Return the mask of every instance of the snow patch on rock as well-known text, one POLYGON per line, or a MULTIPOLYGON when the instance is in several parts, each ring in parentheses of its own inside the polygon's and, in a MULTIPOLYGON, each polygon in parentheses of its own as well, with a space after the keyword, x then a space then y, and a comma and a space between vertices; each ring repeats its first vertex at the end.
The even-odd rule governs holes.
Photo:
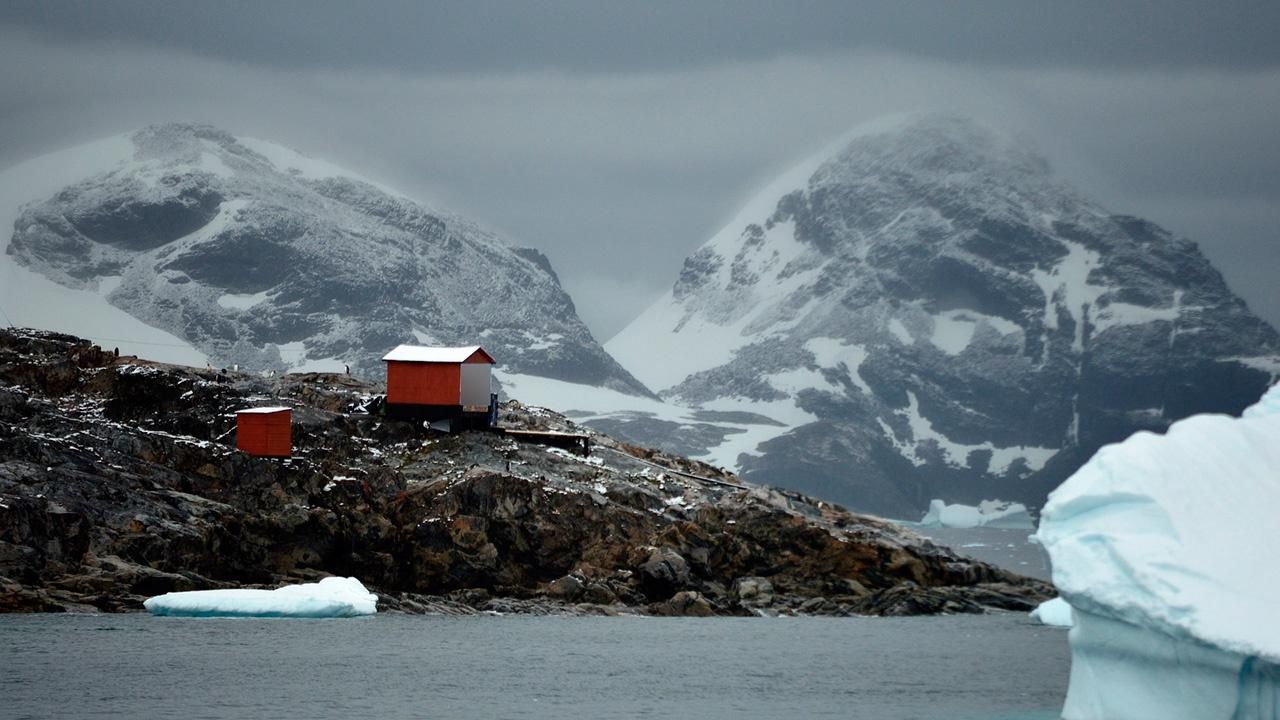
POLYGON ((987 470, 997 475, 1007 473, 1019 459, 1026 463, 1027 470, 1034 471, 1041 469, 1059 450, 1055 448, 1024 446, 999 447, 988 441, 980 444, 967 444, 954 441, 935 429, 933 423, 922 414, 915 392, 907 391, 908 407, 898 412, 906 418, 911 434, 911 439, 899 439, 890 426, 881 421, 881 428, 905 456, 917 466, 924 465, 927 461, 922 452, 924 444, 933 443, 942 451, 947 463, 955 467, 969 467, 971 453, 985 451, 992 453, 987 470))

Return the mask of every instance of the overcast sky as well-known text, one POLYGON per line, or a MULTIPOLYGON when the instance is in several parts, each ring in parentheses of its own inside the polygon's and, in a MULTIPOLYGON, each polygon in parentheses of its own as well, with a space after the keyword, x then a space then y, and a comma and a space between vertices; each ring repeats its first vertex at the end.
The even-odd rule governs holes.
POLYGON ((93 138, 170 120, 209 122, 237 134, 265 137, 385 181, 412 195, 475 218, 509 239, 547 252, 596 336, 603 342, 672 283, 681 262, 772 176, 860 122, 894 112, 932 110, 964 114, 1031 139, 1067 181, 1115 212, 1139 214, 1197 242, 1255 311, 1280 326, 1280 54, 1280 2, 844 2, 382 2, 71 2, 4 0, 0 16, 0 166, 93 138))

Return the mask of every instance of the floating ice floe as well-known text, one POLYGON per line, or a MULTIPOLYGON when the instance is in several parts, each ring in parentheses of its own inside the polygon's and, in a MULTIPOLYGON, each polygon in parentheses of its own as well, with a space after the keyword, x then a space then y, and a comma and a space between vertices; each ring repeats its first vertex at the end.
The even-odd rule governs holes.
POLYGON ((1035 528, 1025 504, 993 500, 982 501, 977 507, 959 504, 946 504, 943 500, 935 499, 930 502, 929 509, 919 524, 931 527, 964 528, 987 527, 1028 529, 1035 528))
POLYGON ((1070 686, 1063 711, 1063 718, 1270 719, 1280 718, 1280 623, 1275 620, 1280 601, 1280 572, 1268 556, 1275 538, 1275 513, 1280 504, 1280 389, 1278 385, 1240 418, 1201 414, 1173 424, 1164 436, 1143 431, 1102 450, 1048 497, 1037 536, 1052 560, 1054 583, 1074 611, 1070 686))
POLYGON ((357 578, 327 577, 318 582, 285 586, 272 590, 250 589, 230 589, 178 592, 172 592, 150 598, 144 602, 144 607, 154 615, 193 617, 284 617, 307 618, 340 618, 376 614, 377 596, 368 592, 357 578))
POLYGON ((1043 602, 1030 613, 1030 617, 1045 625, 1057 627, 1069 627, 1073 626, 1072 608, 1066 601, 1059 597, 1043 602))

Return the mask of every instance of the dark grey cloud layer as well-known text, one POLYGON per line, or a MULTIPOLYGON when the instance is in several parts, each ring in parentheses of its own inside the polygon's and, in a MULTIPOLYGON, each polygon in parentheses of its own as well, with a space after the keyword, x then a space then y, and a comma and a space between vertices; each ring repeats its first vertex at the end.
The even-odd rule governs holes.
POLYGON ((210 122, 238 134, 269 138, 327 159, 488 223, 511 239, 546 251, 598 337, 610 336, 672 282, 681 262, 768 179, 854 125, 890 113, 931 109, 962 114, 1030 138, 1069 181, 1113 211, 1143 215, 1197 241, 1254 309, 1280 326, 1280 297, 1273 278, 1280 266, 1280 43, 1270 42, 1280 4, 1233 4, 1229 11, 1195 3, 773 3, 717 2, 687 3, 379 3, 38 3, 10 0, 0 9, 0 166, 81 141, 170 120, 210 122))
POLYGON ((1263 1, 1207 3, 1202 0, 1074 0, 1070 1, 982 0, 960 3, 917 0, 854 2, 847 0, 646 0, 642 2, 602 2, 595 0, 388 2, 374 4, 344 0, 222 0, 216 3, 166 0, 8 0, 0 6, 0 19, 65 39, 142 44, 192 51, 209 57, 290 67, 377 68, 413 71, 481 71, 544 68, 602 71, 669 69, 709 62, 754 61, 779 55, 866 49, 900 52, 941 60, 1009 65, 1111 67, 1273 67, 1280 62, 1280 45, 1274 38, 1280 23, 1280 3, 1263 1))

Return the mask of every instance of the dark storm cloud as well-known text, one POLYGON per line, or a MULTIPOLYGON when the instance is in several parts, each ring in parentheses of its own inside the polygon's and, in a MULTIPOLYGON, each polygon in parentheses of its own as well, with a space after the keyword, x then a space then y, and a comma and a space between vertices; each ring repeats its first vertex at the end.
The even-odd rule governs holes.
POLYGON ((602 72, 670 69, 707 63, 751 61, 789 54, 871 49, 950 61, 1010 66, 1259 68, 1280 65, 1280 44, 1274 41, 1280 22, 1280 3, 1269 1, 1208 3, 1197 0, 1030 2, 1026 0, 991 0, 961 3, 915 0, 852 2, 848 0, 734 0, 603 2, 597 0, 421 2, 417 0, 371 3, 330 0, 179 2, 172 0, 67 1, 63 0, 8 0, 0 6, 0 21, 24 26, 58 38, 167 47, 233 61, 290 67, 375 68, 402 71, 493 71, 546 68, 602 72))
POLYGON ((1272 276, 1280 261, 1280 136, 1274 120, 1280 110, 1280 43, 1269 42, 1280 3, 1220 10, 1181 3, 979 3, 635 3, 381 4, 329 3, 34 3, 7 0, 0 10, 0 167, 68 145, 169 120, 197 121, 296 147, 481 221, 516 243, 546 251, 593 332, 606 339, 672 284, 683 258, 713 234, 768 179, 859 123, 893 112, 932 110, 961 114, 1029 137, 1066 179, 1111 211, 1144 216, 1196 241, 1253 309, 1280 325, 1280 300, 1272 276))

